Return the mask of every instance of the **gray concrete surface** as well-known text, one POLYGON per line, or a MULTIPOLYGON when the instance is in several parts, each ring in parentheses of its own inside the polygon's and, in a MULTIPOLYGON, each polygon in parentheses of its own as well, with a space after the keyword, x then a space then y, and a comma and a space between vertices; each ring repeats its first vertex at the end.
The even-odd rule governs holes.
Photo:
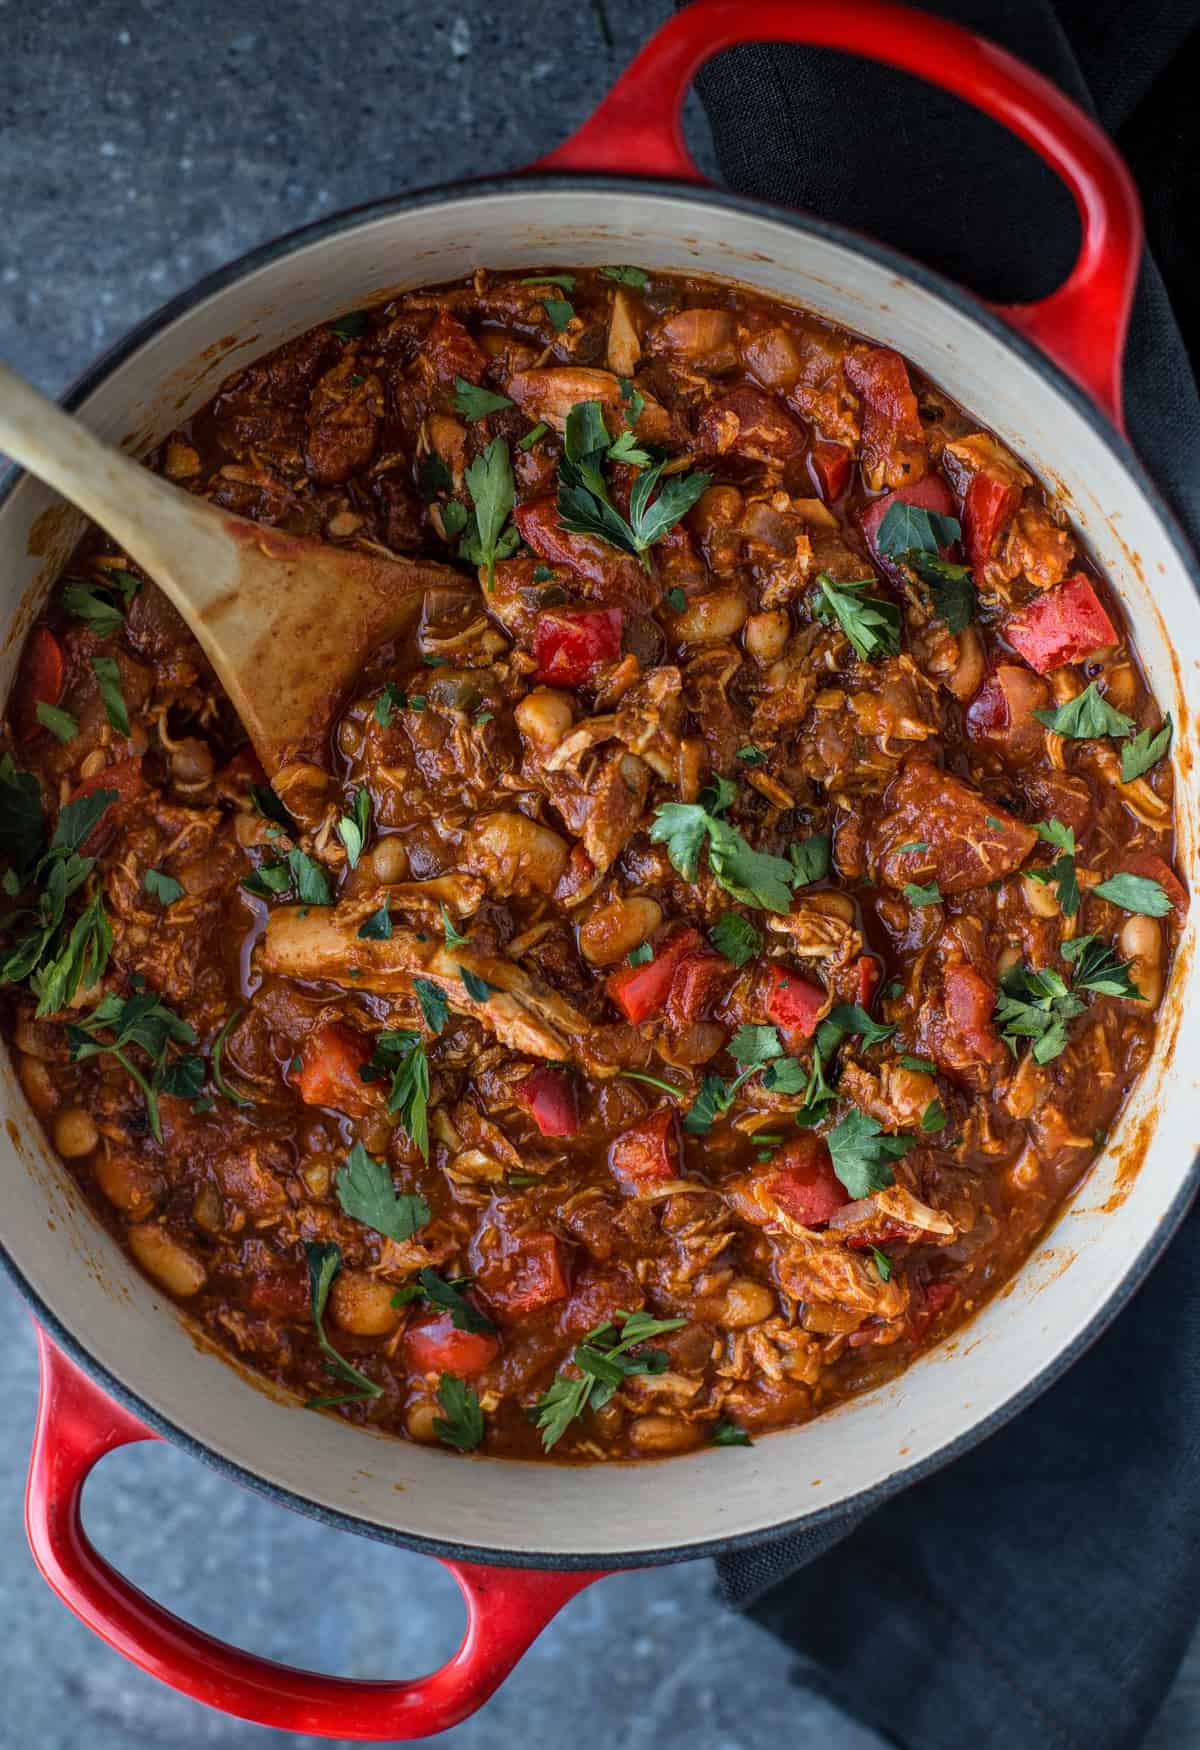
MULTIPOLYGON (((460 0, 441 12, 415 0, 284 4, 283 0, 203 0, 189 7, 154 0, 0 0, 0 355, 54 393, 135 321, 209 269, 293 225, 402 188, 516 166, 535 158, 582 120, 652 27, 669 12, 669 0, 519 0, 515 6, 460 0)), ((91 1535, 134 1581, 205 1628, 275 1657, 356 1675, 393 1676, 429 1668, 453 1648, 462 1622, 456 1587, 435 1563, 330 1532, 246 1493, 173 1449, 148 1445, 113 1455, 94 1476, 85 1507, 91 1535)), ((880 1750, 880 1741, 792 1683, 790 1657, 754 1627, 719 1610, 706 1563, 613 1579, 568 1606, 485 1713, 442 1740, 455 1750, 522 1744, 541 1750, 568 1739, 577 1750, 756 1750, 801 1744, 820 1750, 880 1750)), ((6 1750, 126 1750, 129 1746, 233 1750, 317 1744, 234 1723, 177 1696, 112 1655, 58 1604, 36 1575, 24 1543, 20 1505, 37 1389, 31 1327, 15 1295, 0 1283, 0 1400, 7 1410, 0 1428, 0 1745, 6 1750)), ((1181 1750, 1200 1741, 1200 1652, 1194 1651, 1148 1743, 1148 1750, 1181 1750)), ((710 162, 702 121, 692 119, 697 155, 710 162)))

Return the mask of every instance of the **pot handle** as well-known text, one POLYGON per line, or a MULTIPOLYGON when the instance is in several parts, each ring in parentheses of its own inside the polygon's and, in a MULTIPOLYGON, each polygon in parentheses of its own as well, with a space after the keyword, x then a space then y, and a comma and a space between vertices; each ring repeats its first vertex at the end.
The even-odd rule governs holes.
POLYGON ((35 1560, 52 1589, 87 1626, 132 1663, 197 1701, 257 1724, 337 1739, 373 1742, 419 1739, 445 1730, 472 1715, 493 1693, 546 1624, 572 1596, 603 1575, 598 1572, 532 1571, 445 1561, 462 1590, 467 1608, 467 1630, 455 1656, 437 1671, 412 1681, 357 1681, 309 1672, 267 1660, 226 1644, 189 1625, 137 1589, 100 1556, 83 1531, 79 1506, 84 1484, 94 1464, 111 1449, 157 1436, 105 1394, 39 1330, 41 1393, 26 1500, 27 1529, 35 1560))
POLYGON ((705 181, 686 148, 681 127, 682 105, 696 72, 719 51, 751 42, 788 42, 836 49, 878 60, 949 90, 992 116, 1036 150, 1068 186, 1080 211, 1081 249, 1070 275, 1054 293, 1037 303, 994 307, 1011 325, 1034 342, 1097 401, 1119 428, 1123 425, 1121 366, 1142 245, 1141 208, 1134 184, 1119 154, 1101 128, 1046 78, 992 42, 956 25, 887 0, 695 0, 662 25, 581 129, 531 170, 644 174, 691 182, 705 181))

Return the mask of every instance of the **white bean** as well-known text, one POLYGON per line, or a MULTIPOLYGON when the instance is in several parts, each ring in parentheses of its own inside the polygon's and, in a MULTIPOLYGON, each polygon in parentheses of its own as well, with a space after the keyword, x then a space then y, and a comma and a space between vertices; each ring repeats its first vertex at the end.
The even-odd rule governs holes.
POLYGON ((612 965, 624 959, 631 950, 641 945, 662 924, 662 908, 655 900, 643 896, 615 899, 597 908, 581 926, 579 936, 581 952, 592 965, 612 965))
POLYGON ((203 1287, 207 1279, 207 1271, 198 1257, 156 1223, 143 1223, 129 1228, 127 1236, 130 1248, 141 1267, 172 1295, 181 1298, 193 1296, 203 1287))
POLYGON ((721 641, 733 638, 746 622, 748 611, 746 598, 739 589, 714 589, 691 598, 686 608, 675 620, 673 628, 681 642, 700 642, 721 641))
POLYGON ((1129 962, 1129 975, 1147 1009, 1156 1007, 1162 996, 1164 980, 1162 929, 1157 920, 1141 913, 1129 917, 1122 926, 1119 937, 1120 952, 1129 962))

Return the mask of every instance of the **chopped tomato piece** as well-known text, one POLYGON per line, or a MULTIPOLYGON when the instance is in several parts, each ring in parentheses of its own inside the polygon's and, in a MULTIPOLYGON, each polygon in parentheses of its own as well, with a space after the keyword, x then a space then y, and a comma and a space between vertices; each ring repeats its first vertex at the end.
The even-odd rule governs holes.
POLYGON ((980 578, 984 564, 993 556, 1000 532, 1011 519, 1020 503, 1022 494, 1020 486, 979 471, 972 476, 964 496, 962 522, 966 562, 980 578))
POLYGON ((909 1327, 912 1340, 919 1341, 924 1337, 936 1319, 957 1300, 959 1291, 956 1285, 946 1282, 932 1282, 927 1285, 920 1297, 915 1297, 909 1316, 909 1327))
POLYGON ((662 1107, 621 1134, 609 1148, 609 1168, 624 1190, 636 1195, 677 1177, 675 1114, 671 1107, 662 1107))
POLYGON ((940 1000, 931 1001, 923 1010, 917 1048, 928 1053, 943 1069, 974 1085, 980 1081, 981 1068, 999 1068, 1011 1060, 995 1029, 993 1018, 996 992, 992 982, 970 966, 958 965, 946 969, 940 1000))
POLYGON ((732 964, 718 953, 703 947, 688 954, 679 962, 672 981, 666 1006, 668 1018, 675 1027, 682 1028, 700 1019, 723 988, 734 970, 732 964))
POLYGON ((517 1316, 535 1312, 567 1297, 567 1285, 562 1265, 560 1242, 550 1232, 528 1232, 513 1235, 503 1252, 495 1254, 482 1265, 477 1274, 479 1285, 487 1299, 506 1315, 517 1316))
POLYGON ((305 1103, 334 1109, 352 1116, 370 1116, 377 1110, 379 1099, 377 1084, 363 1082, 361 1072, 373 1054, 370 1040, 353 1028, 338 1022, 329 1022, 309 1032, 301 1048, 299 1069, 294 1072, 294 1081, 305 1103))
MULTIPOLYGON (((899 502, 909 504, 948 516, 954 515, 954 501, 946 482, 936 475, 931 475, 909 486, 905 486, 874 499, 860 512, 859 523, 873 559, 883 572, 894 581, 900 581, 904 574, 896 558, 880 552, 878 545, 879 528, 892 504, 899 502)), ((947 556, 951 549, 941 548, 942 557, 947 556)))
POLYGON ((816 1228, 825 1226, 836 1211, 850 1201, 849 1193, 837 1178, 827 1146, 820 1138, 810 1134, 801 1137, 778 1151, 765 1168, 764 1189, 785 1214, 805 1227, 816 1228))
POLYGON ((39 624, 30 634, 22 654, 13 695, 13 716, 18 735, 23 740, 30 740, 42 730, 35 713, 38 704, 57 705, 64 689, 66 674, 66 661, 61 645, 49 628, 39 624))
POLYGON ((881 964, 873 955, 861 955, 855 963, 857 982, 857 1001, 864 1010, 869 1010, 881 976, 881 964))
POLYGON ((271 1270, 251 1277, 246 1300, 253 1309, 277 1318, 307 1323, 311 1319, 309 1285, 299 1273, 271 1270))
POLYGON ((1016 663, 1001 663, 987 678, 968 706, 965 716, 967 734, 972 739, 992 742, 1003 755, 1015 761, 1036 759, 1044 752, 1046 731, 1033 712, 1050 707, 1051 699, 1049 683, 1016 663))
POLYGON ((542 613, 538 620, 534 635, 534 657, 538 664, 537 681, 542 684, 573 687, 585 682, 598 665, 616 660, 620 653, 623 615, 620 608, 596 608, 542 613))
POLYGON ((527 1110, 542 1134, 549 1136, 572 1136, 579 1128, 576 1078, 570 1072, 542 1064, 514 1086, 513 1092, 519 1104, 527 1110))
POLYGON ((487 357, 460 321, 447 308, 441 308, 424 342, 422 354, 438 381, 449 386, 457 375, 473 383, 479 383, 487 366, 487 357))
POLYGON ((691 928, 682 930, 657 951, 653 959, 641 966, 620 968, 606 979, 606 990, 610 998, 632 1024, 637 1025, 659 1012, 667 1001, 677 968, 684 956, 704 947, 703 940, 697 931, 691 928))
POLYGON ((1190 902, 1188 891, 1168 863, 1158 854, 1148 850, 1141 850, 1122 858, 1121 868, 1127 871, 1158 882, 1163 888, 1172 904, 1175 922, 1181 929, 1185 923, 1190 902))
POLYGON ((446 1372, 461 1378, 469 1377, 484 1371, 498 1356, 502 1344, 496 1334, 458 1330, 454 1325, 449 1311, 423 1317, 404 1332, 403 1345, 406 1361, 412 1369, 423 1373, 446 1372))
POLYGON ((1008 622, 1004 629, 1007 639, 1030 666, 1041 674, 1084 659, 1119 643, 1119 635, 1089 579, 1078 572, 1025 607, 1023 611, 1008 622))
POLYGON ((767 1004, 768 1019, 777 1025, 808 1037, 812 1035, 828 1000, 824 989, 785 969, 772 967, 770 971, 767 1004))
POLYGON ((861 465, 867 484, 873 491, 885 486, 902 487, 922 479, 927 473, 929 462, 927 446, 915 396, 903 357, 889 348, 872 348, 851 353, 846 360, 845 375, 862 400, 861 465))
POLYGON ((853 458, 849 447, 840 443, 823 441, 815 444, 810 453, 810 463, 812 472, 817 481, 822 498, 827 505, 841 498, 848 486, 853 458))

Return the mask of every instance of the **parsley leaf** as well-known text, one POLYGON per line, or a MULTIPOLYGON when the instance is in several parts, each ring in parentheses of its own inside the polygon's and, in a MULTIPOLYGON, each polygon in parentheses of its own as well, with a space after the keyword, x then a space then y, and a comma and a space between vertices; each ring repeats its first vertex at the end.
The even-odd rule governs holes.
POLYGON ((386 901, 382 906, 361 924, 356 934, 360 940, 388 940, 392 938, 393 930, 389 907, 386 901))
POLYGON ((1062 958, 1073 965, 1073 988, 1090 990, 1098 994, 1141 1000, 1142 994, 1133 983, 1129 971, 1129 963, 1121 961, 1109 945, 1093 934, 1066 940, 1061 947, 1062 958))
POLYGON ((730 912, 719 918, 710 932, 710 939, 714 947, 738 969, 762 953, 764 944, 762 932, 750 921, 739 914, 730 912))
POLYGON ((1164 916, 1172 910, 1172 901, 1160 883, 1152 879, 1127 872, 1119 872, 1092 889, 1093 893, 1130 912, 1156 917, 1164 916))
POLYGON ((297 824, 284 803, 271 785, 251 785, 249 791, 250 797, 255 809, 260 815, 278 825, 292 838, 298 837, 299 830, 297 824))
POLYGON ((444 931, 444 944, 447 951, 467 945, 470 937, 459 933, 454 924, 444 903, 439 907, 444 931))
POLYGON ((643 942, 628 953, 625 960, 630 967, 638 967, 649 963, 654 957, 654 952, 650 942, 643 942))
POLYGON ((681 587, 676 586, 668 590, 665 599, 668 606, 673 613, 680 614, 684 612, 688 604, 688 599, 686 593, 681 587))
POLYGON ((791 888, 798 878, 793 864, 784 858, 754 850, 737 829, 720 817, 735 794, 733 786, 721 778, 715 787, 702 792, 699 804, 666 803, 658 806, 649 836, 654 843, 665 843, 672 866, 688 881, 696 881, 700 854, 707 838, 710 868, 719 885, 743 903, 780 913, 790 910, 791 888))
POLYGON ((496 993, 499 988, 468 968, 460 965, 459 970, 460 978, 468 995, 477 1002, 487 1002, 492 994, 496 993))
POLYGON ((35 713, 38 724, 50 731, 59 741, 64 743, 73 739, 78 733, 79 723, 68 711, 40 700, 35 704, 35 713))
POLYGON ((405 708, 406 698, 403 690, 391 682, 385 684, 374 706, 374 715, 378 724, 385 729, 390 727, 396 710, 405 708))
POLYGON ((1070 991, 1061 976, 1051 968, 1035 970, 1019 962, 1000 977, 994 1016, 999 1032, 1015 1053, 1017 1039, 1029 1039, 1034 1060, 1042 1065, 1060 1055, 1067 1043, 1066 1023, 1083 1012, 1085 1005, 1081 998, 1070 991))
POLYGON ((340 1396, 319 1397, 308 1400, 307 1408, 318 1408, 382 1397, 383 1389, 343 1358, 330 1342, 324 1331, 323 1319, 330 1290, 342 1263, 341 1249, 334 1243, 321 1244, 307 1241, 305 1247, 310 1289, 310 1308, 318 1342, 328 1368, 336 1377, 354 1388, 351 1392, 340 1396))
POLYGON ((491 414, 514 406, 514 402, 509 398, 470 383, 457 374, 454 379, 455 389, 455 409, 467 419, 473 422, 480 420, 491 414))
POLYGON ((245 890, 260 898, 267 899, 276 897, 287 891, 291 884, 291 874, 287 863, 279 861, 263 864, 241 879, 240 884, 245 890))
POLYGON ((902 1054, 899 1059, 900 1065, 915 1072, 933 1075, 937 1074, 937 1066, 929 1060, 906 1054, 902 1054))
POLYGON ((248 1105, 252 1103, 247 1097, 229 1085, 225 1079, 223 1071, 223 1052, 227 1038, 244 1011, 235 1008, 222 1025, 213 1042, 210 1053, 210 1065, 213 1082, 219 1092, 234 1105, 248 1105))
POLYGON ((935 1097, 926 1108, 920 1120, 920 1128, 922 1132, 929 1134, 938 1133, 945 1128, 947 1121, 947 1116, 940 1099, 935 1097))
POLYGON ((881 553, 909 562, 909 556, 915 553, 938 555, 940 548, 950 546, 961 537, 961 525, 956 518, 894 498, 882 519, 876 537, 876 546, 881 553))
POLYGON ((710 1072, 704 1076, 695 1099, 683 1118, 682 1125, 684 1132, 690 1135, 706 1135, 711 1130, 713 1123, 730 1109, 733 1101, 733 1094, 722 1077, 710 1072))
POLYGON ((474 1334, 488 1334, 496 1331, 497 1326, 481 1312, 463 1291, 470 1279, 446 1280, 431 1268, 425 1267, 418 1272, 416 1283, 407 1284, 393 1296, 393 1306, 412 1299, 421 1298, 449 1313, 454 1328, 474 1334))
POLYGON ((566 299, 547 298, 542 300, 543 307, 552 325, 557 332, 563 332, 575 315, 574 306, 566 299))
POLYGON ((519 543, 516 528, 506 527, 515 505, 515 490, 509 449, 503 438, 497 436, 466 469, 465 480, 474 508, 474 526, 462 537, 459 553, 476 565, 486 567, 488 589, 494 587, 494 570, 497 559, 509 557, 519 543))
POLYGON ((900 608, 885 599, 864 596, 860 592, 870 587, 874 580, 838 585, 825 572, 818 574, 816 581, 820 591, 816 609, 817 617, 829 623, 838 622, 859 657, 866 662, 878 656, 898 654, 900 646, 900 608))
POLYGON ((816 1038, 819 1049, 827 1059, 846 1038, 856 1034, 862 1036, 864 1048, 883 1043, 893 1037, 897 1030, 896 1026, 878 1023, 859 1004, 839 1004, 834 1007, 818 1028, 816 1038))
POLYGON ((349 813, 338 820, 336 830, 346 850, 349 867, 356 868, 370 831, 372 807, 370 793, 363 785, 353 792, 349 813))
POLYGON ((105 638, 112 636, 121 630, 124 624, 123 612, 110 597, 99 593, 98 589, 81 583, 67 583, 61 592, 63 606, 69 614, 90 624, 98 637, 105 638))
POLYGON ((447 1000, 443 991, 437 984, 426 978, 418 977, 414 979, 414 988, 423 1018, 435 1035, 440 1035, 445 1027, 449 1011, 447 1000))
POLYGON ((903 1156, 911 1145, 909 1139, 884 1134, 879 1121, 855 1107, 829 1134, 827 1140, 836 1175, 854 1199, 863 1198, 892 1184, 895 1177, 889 1162, 903 1156))
MULTIPOLYGON (((41 789, 37 778, 33 773, 17 769, 10 754, 6 753, 0 759, 0 851, 12 859, 19 875, 26 873, 41 853, 45 828, 41 789)), ((116 790, 105 792, 109 801, 116 800, 116 790)))
POLYGON ((1094 681, 1075 698, 1055 709, 1034 709, 1033 716, 1057 735, 1070 739, 1087 739, 1108 736, 1128 736, 1135 727, 1132 719, 1108 704, 1094 681))
POLYGON ((544 421, 538 421, 518 443, 518 448, 524 452, 531 451, 541 439, 548 434, 550 428, 544 421))
POLYGON ((536 274, 524 277, 519 281, 523 285, 554 285, 569 292, 574 290, 576 285, 576 277, 570 272, 556 273, 536 274))
POLYGON ((905 555, 906 560, 929 589, 935 614, 945 622, 950 632, 957 634, 965 629, 976 617, 977 599, 969 568, 943 559, 938 555, 914 550, 905 555))
POLYGON ((565 419, 564 454, 559 464, 558 509, 562 526, 566 531, 595 536, 636 557, 648 569, 647 549, 664 536, 684 516, 712 481, 707 472, 669 476, 652 502, 652 496, 662 480, 666 459, 640 473, 631 493, 628 520, 611 503, 602 465, 612 448, 599 401, 577 403, 565 419))
POLYGON ((158 1143, 163 1141, 157 1094, 169 1072, 168 1053, 172 1043, 193 1044, 197 1037, 192 1027, 169 1009, 153 991, 140 991, 125 1000, 114 994, 103 997, 87 1019, 67 1025, 67 1037, 74 1062, 109 1053, 120 1063, 143 1092, 152 1133, 158 1143), (151 1071, 148 1077, 128 1054, 135 1046, 150 1059, 151 1071), (108 1040, 98 1036, 103 1032, 112 1035, 108 1040))
POLYGON ((322 867, 316 860, 296 846, 289 852, 287 861, 300 903, 305 905, 328 906, 334 902, 327 875, 322 867))
POLYGON ((605 277, 618 283, 640 289, 645 289, 649 282, 645 270, 635 266, 602 266, 599 271, 605 277))
POLYGON ((119 665, 114 658, 103 656, 92 656, 92 665, 99 687, 100 696, 104 704, 109 723, 123 737, 129 737, 131 729, 128 711, 121 684, 119 665))
POLYGON ((764 751, 754 745, 748 744, 737 750, 737 758, 749 766, 756 766, 766 763, 768 756, 764 751))
POLYGON ((889 1281, 892 1273, 892 1264, 887 1255, 873 1244, 869 1249, 874 1263, 881 1280, 885 1283, 889 1281))
POLYGON ((346 341, 360 337, 366 329, 369 319, 369 312, 364 309, 346 313, 328 324, 329 331, 341 340, 346 341))
POLYGON ((1047 867, 1030 867, 1023 872, 1032 879, 1043 884, 1053 883, 1056 887, 1060 906, 1065 917, 1074 917, 1079 910, 1081 899, 1077 878, 1075 857, 1076 847, 1074 830, 1053 817, 1050 821, 1034 823, 1039 838, 1061 850, 1063 854, 1047 867))
POLYGON ((549 1451, 562 1437, 570 1424, 590 1405, 599 1409, 608 1403, 628 1375, 655 1374, 665 1372, 670 1360, 663 1351, 645 1350, 640 1354, 632 1352, 652 1337, 682 1328, 687 1322, 684 1318, 658 1319, 644 1312, 617 1312, 614 1321, 593 1328, 570 1357, 583 1376, 577 1380, 560 1373, 538 1401, 534 1420, 542 1435, 543 1449, 549 1451))
POLYGON ((794 886, 807 885, 828 876, 831 866, 831 836, 825 833, 817 833, 789 847, 789 857, 795 871, 794 886))
POLYGON ((148 868, 143 873, 142 884, 145 891, 159 900, 164 908, 169 907, 184 896, 185 890, 180 882, 159 870, 148 868))
POLYGON ((747 1432, 731 1420, 723 1418, 712 1429, 710 1438, 713 1445, 724 1447, 737 1446, 750 1447, 754 1444, 747 1432))
POLYGON ((1173 727, 1171 716, 1167 714, 1159 731, 1153 734, 1148 728, 1132 737, 1121 749, 1121 782, 1130 783, 1150 769, 1166 754, 1172 741, 1173 727))
POLYGON ((347 1215, 398 1243, 404 1243, 431 1220, 431 1211, 425 1200, 417 1194, 397 1194, 388 1165, 371 1157, 360 1142, 355 1142, 337 1176, 335 1189, 340 1206, 347 1215))
POLYGON ((438 1401, 445 1413, 444 1418, 435 1418, 433 1424, 434 1433, 441 1442, 464 1452, 476 1450, 484 1440, 485 1424, 479 1398, 473 1390, 454 1374, 442 1373, 437 1392, 438 1401))
POLYGON ((943 897, 937 880, 923 886, 915 883, 906 883, 903 888, 904 895, 914 907, 918 908, 934 904, 942 904, 943 897))
POLYGON ((362 1079, 369 1082, 390 1077, 392 1082, 388 1103, 389 1111, 396 1112, 409 1136, 426 1161, 429 1157, 428 1104, 430 1089, 430 1072, 424 1043, 419 1034, 409 1030, 382 1033, 377 1036, 372 1057, 361 1073, 362 1079))

